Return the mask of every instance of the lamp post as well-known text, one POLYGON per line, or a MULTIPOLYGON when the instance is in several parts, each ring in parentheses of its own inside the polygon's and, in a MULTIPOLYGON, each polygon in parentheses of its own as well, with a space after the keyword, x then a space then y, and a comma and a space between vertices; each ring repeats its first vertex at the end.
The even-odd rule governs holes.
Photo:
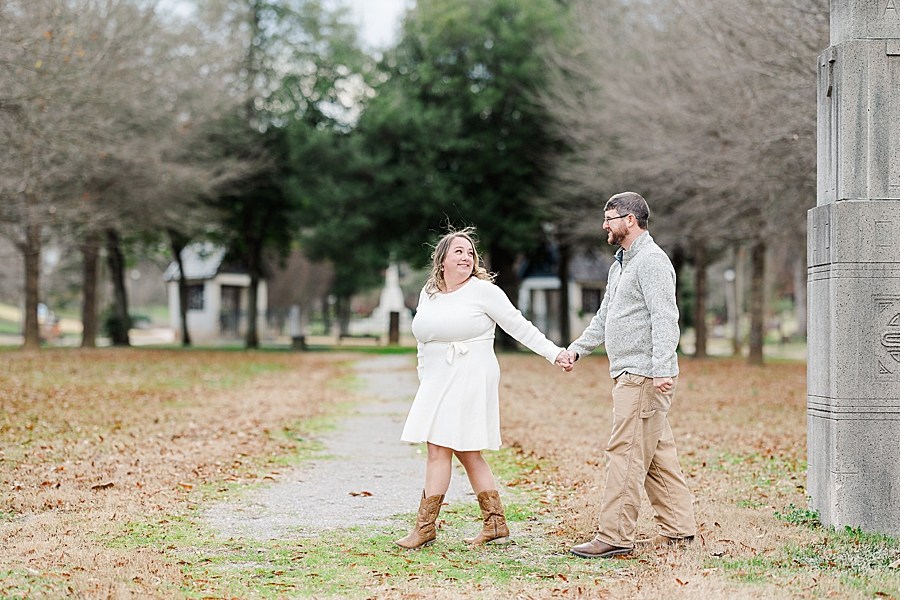
POLYGON ((736 355, 740 354, 741 346, 741 340, 740 317, 737 307, 736 288, 736 274, 734 269, 729 268, 724 271, 724 278, 726 282, 726 302, 727 316, 732 335, 733 347, 733 354, 736 355))

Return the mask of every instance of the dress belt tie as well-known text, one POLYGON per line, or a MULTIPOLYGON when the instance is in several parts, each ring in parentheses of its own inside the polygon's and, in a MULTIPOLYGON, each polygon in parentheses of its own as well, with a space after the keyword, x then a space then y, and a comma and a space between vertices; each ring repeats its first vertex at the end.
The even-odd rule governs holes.
POLYGON ((447 363, 451 365, 456 354, 466 355, 469 351, 468 344, 473 342, 493 340, 493 336, 485 336, 487 337, 476 338, 460 341, 442 342, 448 344, 448 348, 445 356, 447 363))

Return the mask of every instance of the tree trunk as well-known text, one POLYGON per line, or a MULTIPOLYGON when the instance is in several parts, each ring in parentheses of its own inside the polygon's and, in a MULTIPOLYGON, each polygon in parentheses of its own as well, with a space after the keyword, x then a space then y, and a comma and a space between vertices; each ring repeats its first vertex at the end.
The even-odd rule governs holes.
POLYGON ((732 356, 737 357, 742 356, 743 336, 742 324, 744 312, 744 288, 743 284, 744 278, 744 261, 745 253, 743 247, 737 246, 735 252, 734 265, 735 279, 733 283, 734 291, 734 316, 732 342, 733 342, 733 349, 732 356))
POLYGON ((250 286, 248 292, 248 299, 246 345, 247 348, 259 348, 259 339, 257 327, 258 297, 258 291, 260 279, 260 275, 256 269, 251 269, 250 278, 250 286))
POLYGON ((702 243, 695 243, 694 248, 695 288, 694 317, 695 340, 695 358, 707 358, 707 331, 706 327, 707 297, 707 277, 708 259, 707 246, 702 243))
POLYGON ((24 244, 20 248, 23 254, 25 273, 25 304, 24 327, 24 343, 23 348, 27 350, 35 350, 40 348, 40 329, 38 319, 39 289, 41 248, 41 228, 39 224, 31 224, 26 227, 24 244))
POLYGON ((185 274, 182 254, 187 242, 186 237, 173 230, 169 230, 170 247, 179 269, 178 290, 180 322, 181 322, 181 338, 183 347, 187 347, 191 346, 191 340, 187 322, 188 298, 188 286, 185 274))
POLYGON ((571 250, 568 244, 559 244, 559 263, 558 274, 560 281, 560 334, 562 347, 567 347, 571 341, 571 330, 569 312, 570 312, 569 283, 569 276, 570 256, 571 250))
POLYGON ((114 292, 113 314, 108 326, 111 343, 115 346, 130 346, 128 331, 131 327, 131 322, 128 310, 128 303, 125 285, 125 262, 118 233, 113 229, 106 229, 107 259, 114 292))
MULTIPOLYGON (((672 251, 670 259, 672 263, 676 276, 676 304, 679 311, 679 329, 682 333, 685 329, 686 314, 684 308, 683 287, 680 283, 685 261, 684 252, 680 246, 675 246, 672 251)), ((680 335, 677 349, 681 349, 680 335)))
POLYGON ((331 305, 329 301, 329 294, 325 293, 322 297, 321 302, 322 314, 324 329, 324 336, 330 336, 332 331, 332 316, 331 305))
POLYGON ((796 337, 804 341, 807 336, 807 267, 805 252, 798 256, 794 266, 794 309, 797 326, 796 337))
POLYGON ((751 251, 751 284, 750 313, 751 323, 750 327, 748 363, 752 365, 764 365, 763 353, 764 329, 765 264, 766 246, 764 239, 758 238, 754 242, 751 251))
MULTIPOLYGON (((519 283, 515 271, 515 255, 497 244, 491 244, 490 249, 490 270, 498 274, 494 283, 501 288, 510 300, 513 306, 517 305, 519 283)), ((505 350, 516 350, 518 346, 516 341, 501 328, 497 328, 495 342, 497 348, 505 350)))
POLYGON ((98 269, 99 263, 100 238, 96 230, 90 229, 85 232, 85 238, 81 248, 83 259, 83 296, 82 319, 83 330, 81 347, 86 348, 96 348, 96 339, 98 331, 98 298, 97 294, 99 279, 98 269))
POLYGON ((248 292, 247 327, 246 334, 246 348, 259 348, 259 338, 257 326, 258 300, 258 292, 262 271, 261 247, 252 247, 248 255, 248 270, 250 278, 250 286, 248 292))
POLYGON ((349 335, 350 309, 351 304, 349 295, 348 297, 337 296, 335 306, 336 317, 338 321, 339 336, 344 336, 349 335))

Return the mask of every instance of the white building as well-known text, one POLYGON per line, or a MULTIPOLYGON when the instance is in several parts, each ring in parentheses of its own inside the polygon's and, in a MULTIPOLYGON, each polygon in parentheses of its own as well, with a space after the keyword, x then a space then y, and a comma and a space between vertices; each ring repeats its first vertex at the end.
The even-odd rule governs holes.
MULTIPOLYGON (((244 269, 223 264, 226 248, 206 242, 193 244, 183 249, 182 256, 188 288, 187 325, 193 343, 241 338, 246 332, 250 277, 244 269)), ((165 271, 164 278, 167 283, 170 324, 179 341, 181 334, 181 321, 178 286, 180 274, 177 262, 173 261, 165 271)), ((266 322, 267 298, 267 286, 264 280, 259 283, 257 305, 257 329, 262 336, 266 322)))
MULTIPOLYGON (((561 284, 558 274, 558 254, 556 248, 551 246, 525 262, 520 272, 520 283, 518 301, 518 308, 528 318, 550 339, 561 345, 567 345, 573 340, 561 340, 560 320, 561 284)), ((614 256, 594 250, 576 253, 570 261, 568 286, 569 304, 568 311, 569 325, 572 338, 577 338, 588 325, 599 307, 605 290, 608 272, 614 256)))

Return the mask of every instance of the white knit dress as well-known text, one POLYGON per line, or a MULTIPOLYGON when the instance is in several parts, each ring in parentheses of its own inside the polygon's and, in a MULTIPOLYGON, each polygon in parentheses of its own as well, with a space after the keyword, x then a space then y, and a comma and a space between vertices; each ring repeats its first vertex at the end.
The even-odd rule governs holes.
POLYGON ((423 290, 420 295, 418 308, 412 324, 412 331, 418 343, 418 374, 420 385, 407 419, 401 440, 414 443, 427 442, 460 451, 495 450, 501 446, 499 411, 499 367, 492 347, 496 323, 518 341, 552 363, 563 349, 551 342, 515 308, 500 288, 489 282, 473 278, 455 292, 430 296, 423 290))

